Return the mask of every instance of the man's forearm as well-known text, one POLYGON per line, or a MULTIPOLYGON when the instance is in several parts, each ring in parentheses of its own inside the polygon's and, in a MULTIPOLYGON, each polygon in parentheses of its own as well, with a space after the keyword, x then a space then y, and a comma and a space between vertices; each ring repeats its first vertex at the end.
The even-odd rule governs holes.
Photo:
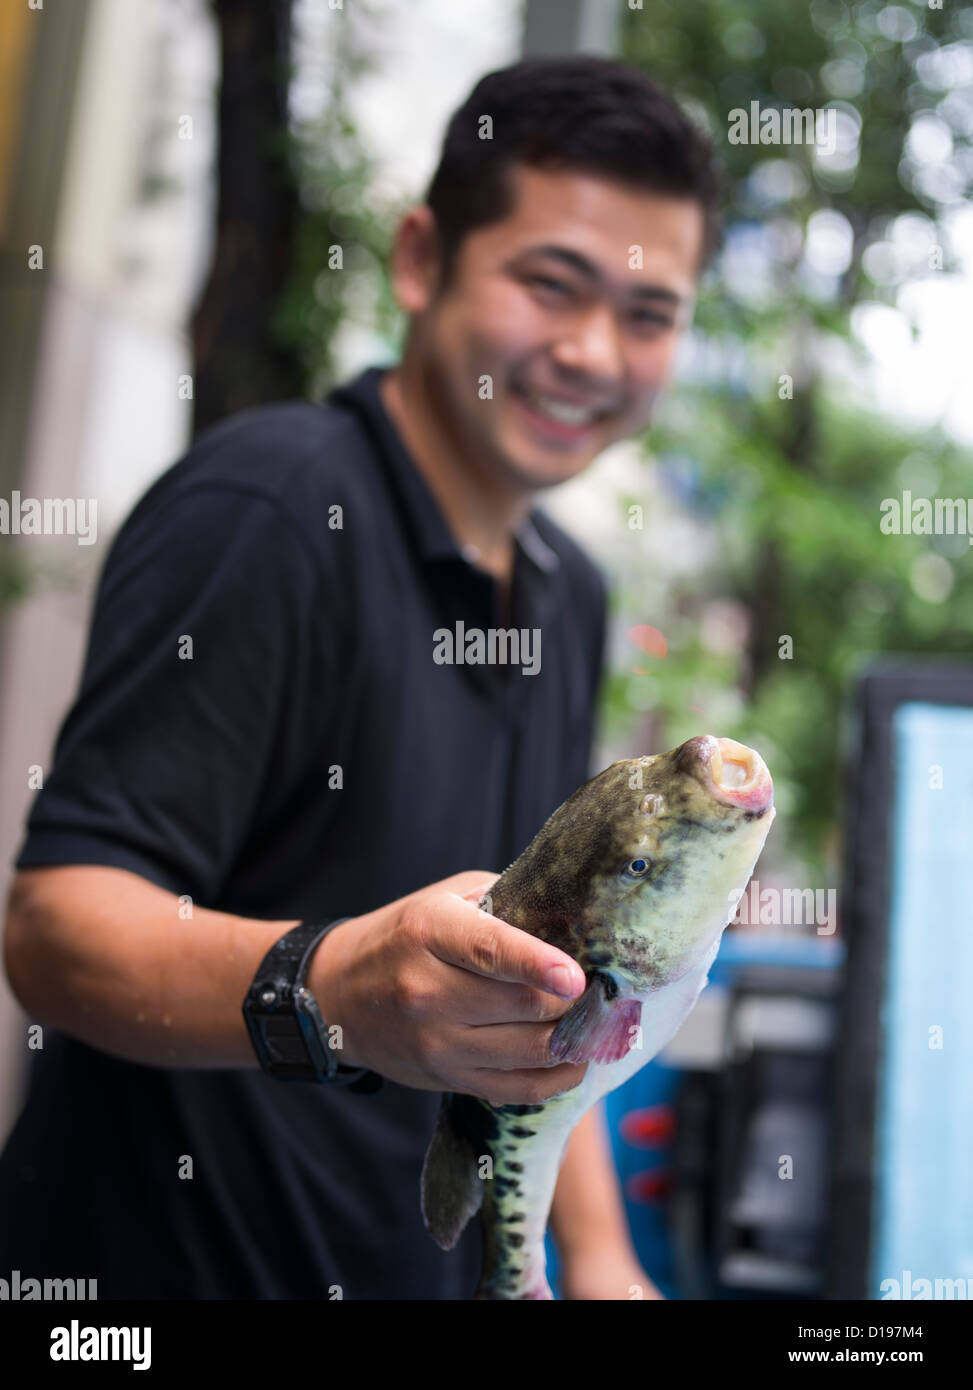
POLYGON ((602 1101, 586 1113, 571 1135, 562 1164, 551 1209, 550 1222, 562 1260, 581 1257, 588 1251, 613 1249, 635 1257, 610 1145, 602 1101))
POLYGON ((191 918, 181 914, 181 899, 132 873, 98 866, 67 866, 21 872, 12 890, 4 940, 4 962, 14 994, 30 1017, 53 1025, 99 1049, 136 1062, 167 1067, 257 1066, 240 1008, 262 957, 295 921, 261 921, 193 907, 191 918))

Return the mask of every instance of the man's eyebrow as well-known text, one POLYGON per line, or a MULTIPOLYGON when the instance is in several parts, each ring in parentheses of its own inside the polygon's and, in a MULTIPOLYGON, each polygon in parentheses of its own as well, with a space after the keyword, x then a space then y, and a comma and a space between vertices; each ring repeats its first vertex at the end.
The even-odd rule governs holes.
MULTIPOLYGON (((544 244, 526 248, 518 259, 530 256, 542 256, 558 260, 581 275, 586 279, 593 282, 602 279, 598 266, 580 253, 556 244, 544 244)), ((661 286, 648 284, 631 287, 630 293, 633 298, 645 300, 661 301, 678 306, 683 302, 683 296, 672 290, 661 286)))

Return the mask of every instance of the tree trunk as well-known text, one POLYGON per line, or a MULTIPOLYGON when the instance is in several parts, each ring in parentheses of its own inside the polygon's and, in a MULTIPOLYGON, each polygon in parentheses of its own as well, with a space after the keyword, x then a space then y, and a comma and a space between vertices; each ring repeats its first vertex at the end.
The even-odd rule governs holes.
POLYGON ((302 394, 297 354, 276 344, 271 333, 271 316, 289 272, 298 205, 297 190, 286 159, 287 101, 290 71, 291 0, 213 0, 220 31, 222 60, 218 124, 218 198, 216 242, 208 279, 194 313, 191 328, 194 363, 194 434, 233 412, 252 405, 302 394))

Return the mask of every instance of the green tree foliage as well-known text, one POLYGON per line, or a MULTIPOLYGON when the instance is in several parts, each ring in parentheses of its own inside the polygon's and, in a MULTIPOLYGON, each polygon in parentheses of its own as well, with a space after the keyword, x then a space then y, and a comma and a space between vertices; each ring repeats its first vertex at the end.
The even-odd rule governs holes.
POLYGON ((297 351, 305 394, 317 399, 336 383, 340 370, 336 352, 340 327, 349 322, 392 341, 402 324, 388 276, 388 255, 398 215, 406 206, 380 196, 376 190, 376 166, 349 110, 348 93, 374 66, 367 37, 375 17, 371 6, 361 0, 346 11, 336 11, 331 33, 333 47, 327 60, 319 57, 318 72, 326 87, 326 99, 318 116, 295 120, 287 134, 291 164, 299 190, 299 210, 289 277, 273 318, 273 333, 282 347, 297 351))
POLYGON ((648 612, 637 562, 619 606, 669 637, 667 656, 639 659, 646 676, 632 676, 631 651, 621 654, 606 690, 613 728, 631 728, 640 711, 654 710, 653 730, 669 744, 701 730, 701 715, 724 711, 718 732, 757 744, 771 761, 783 812, 777 843, 817 871, 825 866, 837 808, 841 715, 855 675, 879 652, 969 655, 973 628, 972 554, 966 535, 887 535, 880 529, 882 501, 910 489, 918 497, 973 498, 971 459, 937 423, 920 431, 895 423, 868 401, 865 354, 851 329, 862 305, 898 305, 905 285, 951 272, 948 216, 968 193, 973 167, 973 10, 819 0, 806 7, 787 0, 697 0, 683 7, 647 1, 642 9, 624 10, 622 54, 676 93, 713 136, 727 169, 726 232, 723 252, 704 284, 697 309, 690 366, 645 442, 655 456, 654 483, 642 500, 650 509, 659 486, 688 510, 707 539, 705 566, 665 584, 648 612), (838 158, 818 158, 810 145, 729 144, 729 112, 757 101, 764 108, 837 108, 838 158), (716 598, 735 600, 750 618, 735 647, 705 642, 705 613, 716 598), (815 227, 837 251, 830 264, 807 254, 815 227))

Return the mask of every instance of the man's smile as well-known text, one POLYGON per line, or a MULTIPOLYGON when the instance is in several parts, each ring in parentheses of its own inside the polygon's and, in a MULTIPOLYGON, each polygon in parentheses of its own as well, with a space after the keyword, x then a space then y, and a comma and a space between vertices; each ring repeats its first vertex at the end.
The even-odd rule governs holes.
POLYGON ((580 444, 590 439, 598 425, 614 413, 614 408, 586 399, 514 386, 510 389, 521 414, 528 422, 535 436, 540 435, 544 440, 572 444, 580 444))

